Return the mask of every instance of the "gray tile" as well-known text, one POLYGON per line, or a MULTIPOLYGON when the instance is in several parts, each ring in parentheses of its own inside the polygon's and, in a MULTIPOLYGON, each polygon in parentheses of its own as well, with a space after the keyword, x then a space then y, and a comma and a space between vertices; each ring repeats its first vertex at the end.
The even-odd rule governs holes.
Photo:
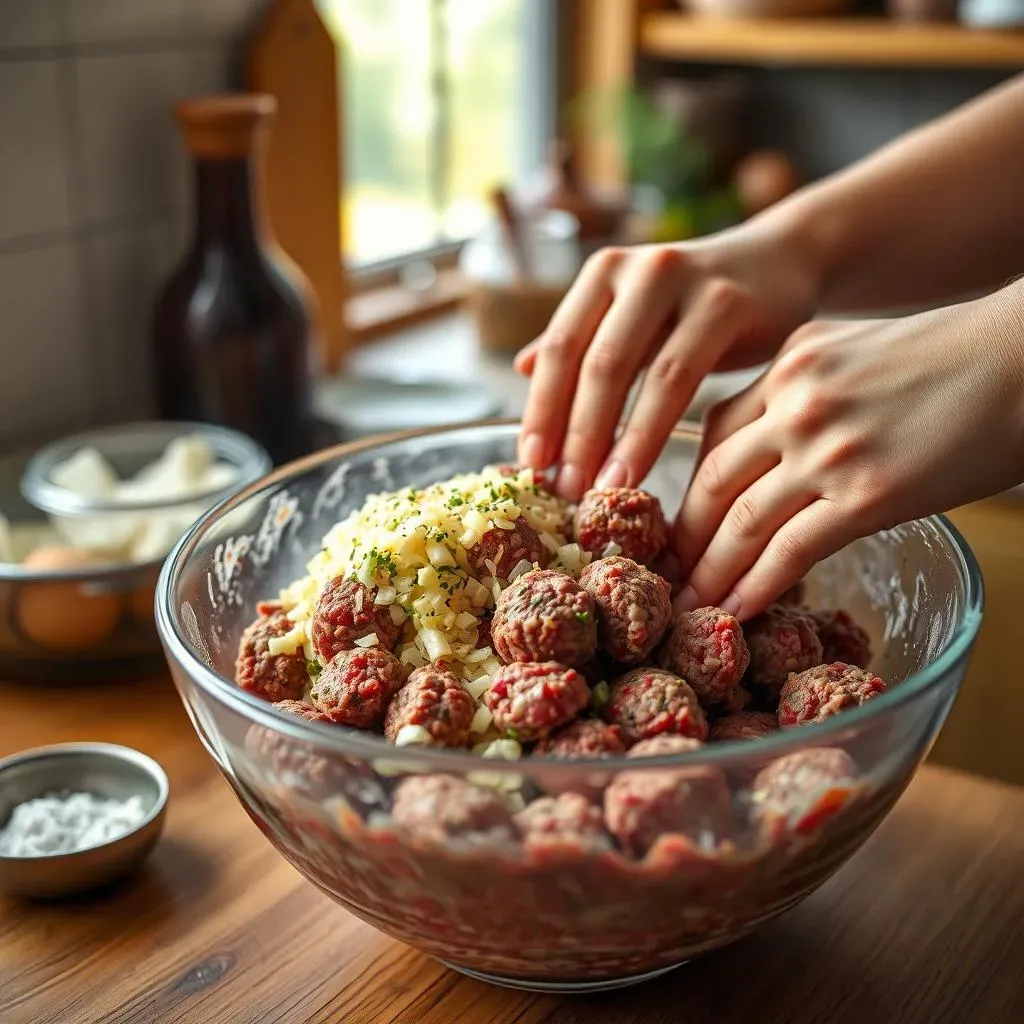
POLYGON ((179 218, 92 233, 85 243, 88 273, 97 322, 98 357, 101 367, 103 408, 107 418, 123 420, 148 418, 154 414, 151 374, 151 320, 155 299, 184 252, 182 223, 179 218))
POLYGON ((0 49, 14 49, 52 46, 60 42, 61 30, 59 0, 0 0, 0 49))
POLYGON ((132 42, 151 43, 179 40, 184 37, 187 29, 187 9, 194 0, 66 0, 70 42, 74 45, 85 45, 132 42))
POLYGON ((62 136, 62 118, 57 60, 17 60, 0 63, 0 133, 4 154, 0 161, 0 241, 43 232, 59 231, 70 225, 68 161, 65 141, 62 136))
POLYGON ((218 35, 234 33, 247 29, 260 14, 265 6, 265 0, 186 0, 189 9, 188 14, 190 31, 197 34, 218 35))
POLYGON ((173 114, 174 102, 186 93, 183 56, 178 53, 151 53, 147 54, 77 57, 76 62, 79 162, 82 169, 83 210, 79 211, 79 220, 90 225, 165 212, 182 207, 185 159, 173 114))
POLYGON ((0 309, 4 309, 0 330, 0 350, 3 356, 3 371, 0 375, 0 438, 9 442, 44 432, 78 428, 91 419, 95 401, 73 243, 69 241, 54 246, 0 255, 0 309))

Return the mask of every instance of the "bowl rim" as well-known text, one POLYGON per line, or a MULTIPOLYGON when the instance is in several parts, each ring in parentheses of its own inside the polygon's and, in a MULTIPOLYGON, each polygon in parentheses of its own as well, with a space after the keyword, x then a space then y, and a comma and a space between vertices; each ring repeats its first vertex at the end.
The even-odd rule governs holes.
POLYGON ((271 470, 272 462, 266 450, 254 440, 241 432, 217 424, 172 420, 150 420, 107 426, 68 435, 38 449, 27 462, 20 481, 21 492, 26 501, 43 512, 62 517, 76 517, 171 510, 194 503, 219 504, 241 487, 257 481, 271 470), (233 454, 219 456, 235 463, 240 473, 239 482, 171 500, 147 500, 124 502, 96 501, 83 497, 52 482, 48 474, 57 464, 83 448, 102 444, 104 440, 120 436, 151 437, 163 445, 155 458, 159 456, 171 440, 194 434, 202 435, 210 442, 233 454))
POLYGON ((152 807, 141 822, 129 831, 104 842, 75 851, 24 855, 0 854, 0 864, 52 862, 66 861, 113 847, 144 830, 164 814, 169 800, 170 784, 166 771, 154 758, 134 748, 119 744, 100 742, 69 742, 29 748, 0 759, 0 782, 5 771, 17 764, 43 761, 84 754, 103 757, 119 764, 130 763, 141 769, 157 783, 157 796, 152 807))
MULTIPOLYGON (((843 742, 855 736, 863 724, 883 719, 887 713, 934 689, 960 660, 968 656, 980 628, 984 603, 984 587, 979 564, 965 539, 943 514, 916 520, 931 525, 950 546, 965 582, 964 610, 947 645, 935 660, 871 701, 820 722, 774 733, 754 741, 740 739, 715 742, 688 753, 639 758, 584 758, 569 760, 542 757, 507 761, 444 748, 422 747, 396 747, 381 737, 342 726, 313 722, 277 709, 272 704, 240 688, 208 667, 192 650, 171 607, 172 583, 206 528, 249 499, 322 464, 371 449, 446 433, 474 432, 520 425, 516 418, 497 418, 428 428, 398 431, 331 446, 280 467, 217 505, 194 523, 165 560, 156 586, 156 620, 158 632, 172 669, 177 664, 207 695, 250 721, 292 738, 332 748, 339 755, 383 762, 411 773, 429 769, 463 775, 471 771, 528 775, 540 769, 552 777, 578 775, 581 769, 611 773, 624 769, 654 768, 686 764, 731 767, 757 756, 764 761, 799 750, 843 742)), ((698 443, 702 433, 697 426, 678 425, 670 435, 675 439, 698 443)))

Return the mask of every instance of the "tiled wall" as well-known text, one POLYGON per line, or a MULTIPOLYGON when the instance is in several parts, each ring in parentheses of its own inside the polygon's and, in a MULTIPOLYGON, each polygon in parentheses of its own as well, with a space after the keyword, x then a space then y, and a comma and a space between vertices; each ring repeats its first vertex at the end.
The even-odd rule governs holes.
POLYGON ((222 90, 236 84, 242 36, 263 0, 0 0, 0 447, 92 423, 147 416, 151 411, 148 363, 148 319, 154 293, 183 251, 188 235, 191 180, 170 111, 178 98, 222 90))

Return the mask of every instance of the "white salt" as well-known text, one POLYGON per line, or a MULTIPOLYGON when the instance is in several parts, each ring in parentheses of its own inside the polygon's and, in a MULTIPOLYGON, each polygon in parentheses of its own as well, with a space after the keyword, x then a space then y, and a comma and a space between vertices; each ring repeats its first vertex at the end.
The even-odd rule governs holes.
POLYGON ((124 801, 97 798, 88 792, 50 794, 15 806, 7 825, 0 832, 0 856, 25 857, 70 853, 94 847, 118 838, 137 828, 147 816, 140 796, 133 796, 124 801))

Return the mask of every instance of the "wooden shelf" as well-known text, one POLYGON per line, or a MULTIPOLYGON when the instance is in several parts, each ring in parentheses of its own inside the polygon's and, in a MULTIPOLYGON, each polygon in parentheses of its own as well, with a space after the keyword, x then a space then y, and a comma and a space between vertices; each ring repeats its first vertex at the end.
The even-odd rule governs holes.
POLYGON ((881 18, 753 19, 717 19, 663 12, 646 15, 641 24, 641 49, 649 56, 701 63, 841 67, 1019 68, 1024 69, 1024 32, 971 30, 955 24, 905 24, 881 18))

